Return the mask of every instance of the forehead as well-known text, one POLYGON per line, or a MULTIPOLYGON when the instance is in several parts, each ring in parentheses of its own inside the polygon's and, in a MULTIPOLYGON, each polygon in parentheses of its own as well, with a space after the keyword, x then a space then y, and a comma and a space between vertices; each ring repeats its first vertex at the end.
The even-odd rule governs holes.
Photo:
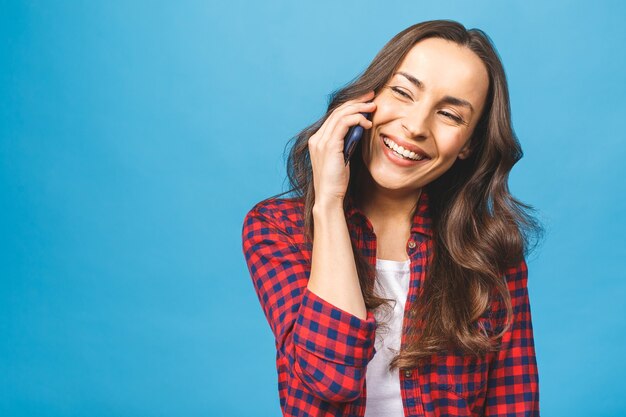
MULTIPOLYGON (((484 100, 488 87, 489 80, 486 68, 481 59, 472 51, 468 48, 440 38, 427 38, 415 44, 407 54, 396 72, 407 72, 423 82, 425 90, 463 98, 471 102, 476 106, 484 100)), ((395 74, 394 78, 406 80, 403 76, 395 74)))

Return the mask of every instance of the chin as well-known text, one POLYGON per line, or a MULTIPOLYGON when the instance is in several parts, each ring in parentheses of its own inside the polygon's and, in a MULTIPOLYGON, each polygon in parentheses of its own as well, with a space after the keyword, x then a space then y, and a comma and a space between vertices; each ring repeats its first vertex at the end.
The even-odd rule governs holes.
POLYGON ((379 169, 370 170, 370 175, 374 183, 379 187, 386 190, 403 191, 420 188, 419 186, 410 181, 406 177, 400 176, 395 173, 390 172, 382 167, 379 169))

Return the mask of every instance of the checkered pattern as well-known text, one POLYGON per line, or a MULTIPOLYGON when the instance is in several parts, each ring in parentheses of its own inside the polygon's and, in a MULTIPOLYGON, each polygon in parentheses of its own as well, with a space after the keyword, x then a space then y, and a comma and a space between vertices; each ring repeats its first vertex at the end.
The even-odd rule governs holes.
MULTIPOLYGON (((336 307, 308 290, 312 245, 304 242, 303 203, 301 199, 273 199, 255 205, 245 217, 242 233, 243 250, 254 286, 264 313, 275 337, 280 405, 284 416, 364 416, 367 391, 366 382, 366 366, 376 353, 374 346, 376 322, 372 311, 368 311, 366 319, 362 319, 336 307)), ((538 399, 538 379, 527 285, 527 264, 523 261, 516 267, 505 272, 514 308, 514 325, 503 337, 500 350, 477 357, 456 351, 432 355, 427 363, 413 370, 400 372, 399 376, 405 416, 539 416, 538 399)), ((429 257, 432 252, 432 234, 427 192, 423 190, 413 222, 407 249, 411 262, 411 276, 406 308, 407 312, 420 296, 429 257)), ((351 237, 372 265, 376 262, 376 242, 371 223, 349 200, 346 216, 351 237)), ((492 316, 486 315, 477 323, 489 331, 497 326, 494 318, 502 315, 502 307, 494 301, 492 316)), ((420 325, 407 313, 404 318, 402 344, 410 326, 420 325)))

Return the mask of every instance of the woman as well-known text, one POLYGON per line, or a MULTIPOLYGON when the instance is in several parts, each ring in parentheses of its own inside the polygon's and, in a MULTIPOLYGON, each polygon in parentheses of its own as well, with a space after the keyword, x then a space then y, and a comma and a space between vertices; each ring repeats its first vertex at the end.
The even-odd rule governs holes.
POLYGON ((298 135, 289 155, 288 173, 294 196, 287 198, 272 197, 255 205, 244 219, 243 249, 257 294, 276 340, 279 395, 284 416, 538 416, 538 378, 527 287, 526 257, 531 236, 541 233, 540 225, 527 213, 531 209, 508 193, 508 173, 523 154, 511 127, 507 84, 502 65, 486 34, 451 21, 430 21, 411 26, 391 39, 356 81, 335 93, 324 117, 298 135), (343 139, 350 127, 359 124, 366 131, 348 164, 344 164, 343 139))

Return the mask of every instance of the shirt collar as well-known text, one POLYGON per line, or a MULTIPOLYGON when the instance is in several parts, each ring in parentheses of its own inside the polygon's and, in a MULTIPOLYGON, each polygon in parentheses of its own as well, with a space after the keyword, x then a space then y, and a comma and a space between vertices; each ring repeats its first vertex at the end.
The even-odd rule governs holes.
MULTIPOLYGON (((411 233, 417 232, 430 237, 433 235, 432 228, 432 221, 429 208, 429 197, 425 188, 422 188, 417 207, 413 216, 411 229, 411 233)), ((361 220, 365 220, 365 223, 371 226, 366 216, 359 208, 355 206, 355 201, 351 194, 346 194, 346 216, 348 219, 357 218, 361 218, 361 220)))

